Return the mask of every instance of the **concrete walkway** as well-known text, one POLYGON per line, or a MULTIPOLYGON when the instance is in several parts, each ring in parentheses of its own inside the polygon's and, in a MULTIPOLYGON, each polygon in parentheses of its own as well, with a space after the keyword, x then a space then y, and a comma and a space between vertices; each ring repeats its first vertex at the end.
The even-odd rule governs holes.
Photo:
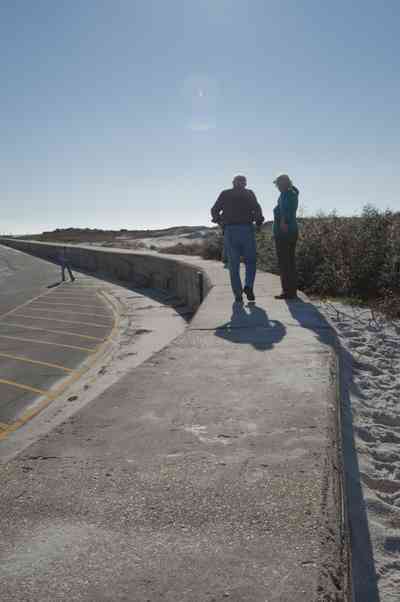
POLYGON ((336 446, 336 398, 332 377, 332 333, 310 302, 276 302, 273 297, 279 290, 277 277, 259 273, 256 285, 257 301, 254 306, 233 306, 227 274, 218 263, 190 260, 207 270, 215 286, 183 335, 104 392, 97 399, 1 469, 0 514, 0 576, 2 601, 127 601, 206 602, 228 600, 238 602, 343 601, 343 553, 341 535, 341 505, 336 446))

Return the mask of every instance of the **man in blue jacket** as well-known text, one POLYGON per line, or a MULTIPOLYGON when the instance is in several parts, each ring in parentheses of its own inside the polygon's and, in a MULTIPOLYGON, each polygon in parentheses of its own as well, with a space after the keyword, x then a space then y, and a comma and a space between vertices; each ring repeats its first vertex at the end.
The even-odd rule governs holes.
POLYGON ((281 294, 276 296, 277 299, 297 299, 297 275, 296 268, 295 253, 298 236, 298 226, 296 216, 298 205, 298 200, 299 190, 295 187, 287 174, 280 174, 274 182, 280 193, 276 207, 274 209, 274 221, 273 232, 275 240, 276 249, 280 271, 282 290, 281 294))
POLYGON ((239 175, 233 179, 233 188, 222 191, 211 210, 212 221, 221 225, 224 231, 224 243, 227 250, 231 284, 236 302, 242 303, 242 293, 245 293, 249 301, 255 301, 254 289, 253 291, 256 272, 256 245, 254 223, 260 226, 264 221, 262 210, 253 191, 246 188, 247 181, 245 176, 239 175), (240 274, 240 257, 244 258, 246 268, 245 285, 243 289, 240 274))

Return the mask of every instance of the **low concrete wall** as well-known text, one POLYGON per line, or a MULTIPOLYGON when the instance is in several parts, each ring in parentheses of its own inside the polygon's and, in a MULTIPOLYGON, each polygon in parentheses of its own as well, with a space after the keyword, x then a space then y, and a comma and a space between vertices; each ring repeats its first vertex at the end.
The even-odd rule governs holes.
POLYGON ((0 239, 0 243, 46 260, 57 261, 57 256, 64 248, 68 260, 73 268, 80 269, 92 273, 102 274, 116 280, 128 283, 132 286, 139 288, 156 288, 172 292, 185 302, 191 309, 196 310, 212 287, 210 280, 206 273, 195 265, 172 258, 151 253, 136 252, 112 249, 102 249, 86 246, 64 245, 14 239, 0 239))

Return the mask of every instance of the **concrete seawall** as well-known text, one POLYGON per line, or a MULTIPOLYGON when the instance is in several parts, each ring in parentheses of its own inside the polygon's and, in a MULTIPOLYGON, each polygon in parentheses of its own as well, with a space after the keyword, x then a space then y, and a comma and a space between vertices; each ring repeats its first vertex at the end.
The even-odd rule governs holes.
POLYGON ((173 292, 193 310, 197 309, 211 288, 210 278, 204 270, 195 265, 165 256, 161 256, 155 253, 144 253, 112 249, 104 250, 87 246, 64 245, 12 239, 4 239, 0 242, 5 245, 47 260, 57 261, 57 255, 64 249, 68 260, 73 268, 84 270, 95 274, 99 273, 113 279, 128 283, 132 286, 139 288, 155 288, 173 292))
MULTIPOLYGON (((173 292, 194 310, 201 307, 183 335, 109 389, 73 419, 31 447, 23 460, 24 466, 38 458, 55 458, 54 466, 35 466, 36 481, 31 487, 29 504, 21 503, 13 517, 12 539, 23 541, 19 526, 23 520, 38 529, 51 522, 60 541, 71 536, 70 528, 84 529, 88 541, 96 543, 89 567, 71 559, 67 575, 61 565, 51 578, 52 562, 46 557, 37 580, 43 579, 49 599, 68 599, 75 594, 88 601, 97 599, 99 587, 107 600, 154 600, 211 602, 227 598, 235 602, 347 602, 351 600, 348 539, 342 474, 340 404, 337 394, 335 339, 332 330, 308 300, 286 304, 273 299, 280 289, 279 278, 265 273, 257 275, 257 304, 247 307, 233 305, 227 274, 218 263, 110 249, 66 246, 9 239, 1 243, 51 261, 64 246, 71 266, 141 287, 156 287, 173 292), (41 486, 50 475, 58 484, 50 490, 41 486), (93 470, 99 474, 100 491, 92 487, 93 470), (48 508, 45 519, 35 510, 44 502, 48 508), (102 570, 111 559, 112 572, 102 570), (80 581, 82 568, 85 572, 85 586, 80 581), (64 517, 62 526, 57 523, 60 512, 64 517)), ((19 482, 17 478, 4 486, 4 508, 15 498, 19 482)), ((22 600, 25 594, 22 590, 8 599, 22 600)), ((19 464, 17 460, 8 474, 18 474, 19 464)), ((81 545, 78 535, 71 544, 74 551, 81 545)))

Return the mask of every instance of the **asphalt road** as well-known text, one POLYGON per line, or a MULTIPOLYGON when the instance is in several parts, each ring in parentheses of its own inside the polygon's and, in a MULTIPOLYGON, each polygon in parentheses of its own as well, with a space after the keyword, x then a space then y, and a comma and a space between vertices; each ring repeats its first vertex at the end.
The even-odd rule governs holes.
POLYGON ((60 268, 48 262, 5 247, 0 246, 0 438, 4 438, 57 396, 61 383, 64 389, 70 381, 78 379, 82 363, 96 354, 106 341, 113 327, 113 314, 111 308, 101 293, 101 281, 78 273, 75 282, 60 283, 60 268))

